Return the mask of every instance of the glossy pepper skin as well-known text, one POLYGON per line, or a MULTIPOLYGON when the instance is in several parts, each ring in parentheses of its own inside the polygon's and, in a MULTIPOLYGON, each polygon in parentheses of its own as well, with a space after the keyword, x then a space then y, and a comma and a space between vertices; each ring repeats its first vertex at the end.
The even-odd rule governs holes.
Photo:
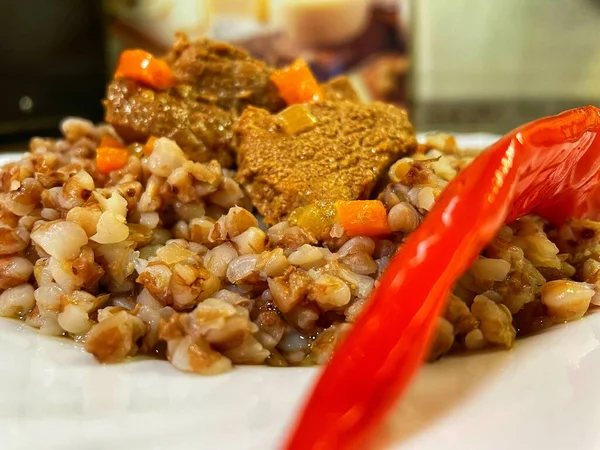
POLYGON ((592 105, 536 121, 518 128, 490 147, 448 185, 422 224, 408 239, 393 259, 359 319, 324 371, 305 407, 285 448, 289 450, 369 449, 368 438, 405 390, 425 358, 437 320, 456 281, 478 256, 484 247, 495 235, 504 222, 532 212, 558 224, 570 216, 600 219, 600 110, 592 105))

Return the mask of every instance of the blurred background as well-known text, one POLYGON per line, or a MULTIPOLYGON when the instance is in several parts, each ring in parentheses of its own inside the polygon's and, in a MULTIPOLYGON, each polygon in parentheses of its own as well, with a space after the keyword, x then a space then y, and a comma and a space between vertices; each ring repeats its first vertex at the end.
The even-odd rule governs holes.
POLYGON ((286 64, 299 56, 307 60, 320 80, 347 73, 364 100, 382 100, 407 106, 419 130, 504 132, 523 122, 575 106, 600 103, 600 0, 203 0, 54 0, 2 0, 0 7, 0 79, 0 144, 5 148, 18 146, 32 134, 56 134, 58 121, 65 115, 78 115, 99 121, 103 114, 100 101, 120 50, 140 46, 160 55, 168 49, 176 31, 184 31, 192 37, 206 36, 233 43, 276 66, 286 64))

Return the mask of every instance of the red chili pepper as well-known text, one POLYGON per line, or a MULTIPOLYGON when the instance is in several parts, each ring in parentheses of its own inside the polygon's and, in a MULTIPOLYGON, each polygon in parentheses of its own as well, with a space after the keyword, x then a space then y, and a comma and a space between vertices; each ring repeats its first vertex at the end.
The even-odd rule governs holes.
POLYGON ((417 230, 412 233, 393 259, 359 319, 322 374, 286 447, 290 450, 368 449, 367 439, 406 388, 424 360, 438 318, 454 284, 496 234, 504 222, 532 212, 558 224, 570 216, 596 219, 600 218, 600 110, 592 105, 536 121, 518 128, 493 145, 455 178, 442 193, 435 206, 417 230))

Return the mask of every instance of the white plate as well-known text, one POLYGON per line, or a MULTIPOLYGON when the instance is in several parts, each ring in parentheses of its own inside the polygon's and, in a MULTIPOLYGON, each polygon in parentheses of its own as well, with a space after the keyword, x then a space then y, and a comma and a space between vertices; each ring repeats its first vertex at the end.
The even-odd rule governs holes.
MULTIPOLYGON (((17 321, 0 319, 0 450, 101 450, 276 449, 317 371, 313 368, 289 368, 245 367, 217 377, 203 377, 180 373, 166 362, 142 359, 119 365, 103 366, 70 341, 40 336, 17 321)), ((519 341, 513 350, 447 358, 423 368, 406 398, 398 406, 378 437, 383 446, 396 449, 560 449, 564 448, 591 449, 600 448, 600 385, 597 380, 600 372, 600 313, 574 323, 556 327, 545 333, 519 341)), ((470 135, 460 137, 460 144, 470 147, 489 144, 490 135, 470 135)))

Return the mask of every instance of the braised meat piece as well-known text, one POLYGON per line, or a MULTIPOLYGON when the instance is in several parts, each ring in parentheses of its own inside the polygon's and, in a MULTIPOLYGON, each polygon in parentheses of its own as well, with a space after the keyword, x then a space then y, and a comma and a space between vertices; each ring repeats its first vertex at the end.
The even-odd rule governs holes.
POLYGON ((273 69, 262 61, 252 58, 243 50, 228 44, 204 39, 192 43, 182 34, 178 34, 175 44, 165 58, 179 83, 192 85, 196 100, 218 105, 225 109, 234 110, 240 114, 247 105, 257 106, 272 111, 277 111, 285 106, 283 100, 279 97, 276 86, 271 82, 270 77, 273 69))
POLYGON ((177 80, 177 86, 165 91, 157 91, 130 80, 115 80, 109 85, 104 103, 106 111, 106 121, 114 126, 120 135, 127 141, 145 141, 149 136, 168 137, 176 141, 192 159, 203 162, 216 159, 227 168, 235 162, 235 141, 231 126, 239 114, 248 105, 255 105, 275 112, 285 106, 270 79, 272 69, 264 63, 252 58, 242 50, 229 45, 205 39, 190 43, 184 35, 179 35, 176 42, 166 58, 177 80))
POLYGON ((315 122, 313 126, 295 134, 290 133, 281 124, 281 115, 271 115, 267 111, 252 107, 247 108, 240 118, 236 129, 239 143, 237 180, 244 185, 255 207, 264 217, 266 223, 273 224, 284 218, 297 207, 318 201, 333 201, 343 199, 368 199, 371 190, 393 161, 402 155, 414 151, 416 147, 416 141, 412 127, 404 110, 381 103, 363 104, 347 101, 324 101, 310 105, 309 109, 315 122))
POLYGON ((236 113, 212 104, 195 100, 190 86, 182 85, 167 91, 157 91, 130 80, 121 79, 114 81, 109 85, 105 102, 106 110, 106 121, 114 126, 118 133, 127 141, 145 142, 150 136, 167 137, 176 141, 192 160, 205 162, 216 159, 225 167, 231 167, 235 161, 234 137, 232 126, 236 118, 236 113))

